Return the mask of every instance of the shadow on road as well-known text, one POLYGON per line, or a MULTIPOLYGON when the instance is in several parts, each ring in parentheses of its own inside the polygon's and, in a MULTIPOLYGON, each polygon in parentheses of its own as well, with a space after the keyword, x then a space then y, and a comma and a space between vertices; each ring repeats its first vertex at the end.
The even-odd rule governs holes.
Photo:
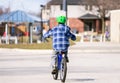
POLYGON ((95 79, 90 78, 86 78, 84 79, 66 79, 69 81, 75 81, 82 82, 91 81, 95 81, 95 79))

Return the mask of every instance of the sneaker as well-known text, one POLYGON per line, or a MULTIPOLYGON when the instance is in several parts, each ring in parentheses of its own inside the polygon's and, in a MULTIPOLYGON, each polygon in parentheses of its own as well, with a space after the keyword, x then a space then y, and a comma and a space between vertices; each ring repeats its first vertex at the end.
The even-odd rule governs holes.
POLYGON ((54 67, 51 73, 52 74, 56 74, 57 73, 57 69, 55 68, 54 67))

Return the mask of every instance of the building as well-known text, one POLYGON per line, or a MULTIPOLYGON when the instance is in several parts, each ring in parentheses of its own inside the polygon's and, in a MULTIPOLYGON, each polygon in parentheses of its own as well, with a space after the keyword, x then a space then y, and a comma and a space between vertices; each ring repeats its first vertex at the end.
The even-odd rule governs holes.
MULTIPOLYGON (((75 31, 79 33, 80 32, 91 31, 99 33, 103 32, 102 31, 102 24, 101 19, 99 14, 98 9, 96 6, 92 5, 87 5, 85 1, 87 0, 67 0, 67 16, 68 20, 67 25, 71 27, 73 31, 75 31)), ((62 0, 51 0, 51 1, 47 3, 47 6, 50 11, 49 14, 50 12, 50 28, 51 28, 57 25, 56 18, 58 14, 59 16, 60 11, 61 13, 62 7, 62 2, 63 4, 62 0)), ((109 25, 109 21, 105 21, 108 23, 104 23, 108 25, 109 25)))
POLYGON ((110 22, 111 26, 110 24, 111 29, 110 32, 111 38, 111 42, 118 43, 120 43, 120 19, 117 18, 120 18, 120 10, 114 10, 112 11, 111 12, 111 17, 110 15, 111 19, 110 18, 111 22, 110 20, 111 24, 110 22))

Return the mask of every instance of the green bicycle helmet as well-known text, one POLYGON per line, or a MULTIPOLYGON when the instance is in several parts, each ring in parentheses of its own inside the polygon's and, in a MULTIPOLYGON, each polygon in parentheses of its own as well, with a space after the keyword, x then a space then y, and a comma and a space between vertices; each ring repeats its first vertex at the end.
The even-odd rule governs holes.
POLYGON ((60 16, 58 17, 57 18, 57 22, 63 24, 66 22, 66 17, 64 16, 60 16))

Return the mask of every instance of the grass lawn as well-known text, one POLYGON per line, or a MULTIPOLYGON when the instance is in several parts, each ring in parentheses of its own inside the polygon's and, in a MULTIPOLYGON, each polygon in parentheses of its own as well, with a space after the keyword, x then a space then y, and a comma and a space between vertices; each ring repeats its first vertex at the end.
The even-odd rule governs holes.
MULTIPOLYGON (((47 39, 50 41, 44 43, 36 44, 37 43, 31 44, 26 43, 24 44, 0 44, 0 48, 14 48, 27 49, 52 49, 52 40, 51 39, 47 39)), ((75 42, 70 40, 70 45, 74 45, 75 43, 75 42)), ((80 38, 78 36, 76 41, 79 41, 80 38)))

